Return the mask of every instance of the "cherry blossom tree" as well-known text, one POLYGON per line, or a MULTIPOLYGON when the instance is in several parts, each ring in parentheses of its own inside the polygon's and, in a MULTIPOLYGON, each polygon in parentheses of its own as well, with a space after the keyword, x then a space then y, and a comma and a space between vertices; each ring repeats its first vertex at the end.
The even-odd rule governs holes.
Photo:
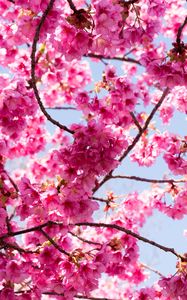
POLYGON ((1 96, 0 109, 0 292, 0 300, 78 299, 107 300, 149 300, 187 300, 187 254, 176 252, 174 243, 172 248, 141 235, 141 230, 149 217, 157 210, 175 221, 184 218, 187 213, 187 160, 185 156, 187 149, 187 137, 181 133, 187 110, 187 46, 184 41, 187 30, 187 8, 184 0, 94 0, 87 2, 82 0, 0 0, 1 27, 0 42, 0 64, 1 68, 0 83, 1 96), (148 272, 152 268, 140 260, 139 242, 176 257, 176 273, 165 276, 154 270, 160 277, 152 286, 147 286, 148 272), (125 166, 128 159, 136 166, 149 170, 161 160, 166 165, 166 172, 160 168, 159 177, 140 177, 125 166), (143 192, 135 187, 129 192, 118 190, 118 180, 147 184, 143 192), (182 123, 176 134, 171 128, 177 113, 182 123), (67 113, 77 116, 74 121, 72 116, 69 122, 65 122, 67 113), (54 112, 58 112, 59 120, 54 112))

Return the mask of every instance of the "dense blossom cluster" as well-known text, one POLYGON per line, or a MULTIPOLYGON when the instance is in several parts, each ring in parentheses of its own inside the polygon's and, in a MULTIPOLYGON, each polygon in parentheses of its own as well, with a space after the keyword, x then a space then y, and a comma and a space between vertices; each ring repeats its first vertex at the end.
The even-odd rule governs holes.
POLYGON ((0 86, 0 300, 96 299, 111 300, 187 300, 187 255, 178 254, 173 248, 169 248, 140 235, 141 230, 148 219, 156 210, 170 218, 179 220, 187 216, 187 157, 187 137, 181 128, 175 131, 171 129, 177 113, 182 123, 187 110, 187 45, 184 40, 187 29, 187 11, 184 0, 115 0, 111 1, 93 0, 87 3, 83 0, 0 0, 0 65, 1 69, 0 86), (176 274, 163 275, 155 271, 161 277, 151 286, 145 286, 152 266, 147 266, 141 259, 138 240, 177 257, 176 274), (141 177, 137 174, 127 175, 129 166, 147 167, 148 172, 159 160, 164 164, 163 176, 155 179, 141 177), (149 185, 145 190, 118 191, 118 179, 135 180, 149 185), (104 192, 105 183, 116 191, 104 192), (54 110, 58 111, 59 121, 55 118, 54 110), (128 156, 131 161, 124 161, 128 156))

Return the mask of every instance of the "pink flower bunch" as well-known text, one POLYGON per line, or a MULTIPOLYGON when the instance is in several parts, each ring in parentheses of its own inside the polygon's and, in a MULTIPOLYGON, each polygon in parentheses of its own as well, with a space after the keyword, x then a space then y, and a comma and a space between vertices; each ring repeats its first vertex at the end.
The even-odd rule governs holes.
POLYGON ((94 16, 95 30, 94 32, 95 36, 93 40, 92 51, 98 52, 104 54, 111 53, 109 54, 114 55, 116 52, 116 45, 119 45, 121 42, 119 38, 121 30, 122 30, 122 16, 123 8, 117 1, 113 3, 112 2, 108 0, 104 2, 100 0, 96 0, 95 2, 94 0, 94 8, 95 12, 94 16))
POLYGON ((184 155, 186 151, 186 138, 182 139, 174 134, 169 137, 168 136, 167 143, 168 147, 167 148, 164 155, 164 159, 168 165, 169 169, 176 175, 185 175, 187 172, 187 162, 184 155))
POLYGON ((26 126, 27 120, 26 122, 26 117, 35 115, 37 108, 37 104, 33 96, 33 92, 27 90, 23 81, 19 80, 16 84, 16 86, 11 86, 3 90, 1 95, 2 99, 0 110, 0 114, 1 118, 0 122, 1 128, 1 132, 8 135, 14 139, 19 138, 21 132, 26 126))
POLYGON ((185 202, 185 200, 187 196, 187 192, 185 191, 180 191, 180 193, 179 191, 175 197, 174 196, 173 203, 174 201, 173 205, 167 205, 166 203, 162 203, 160 210, 166 214, 170 217, 174 219, 180 220, 181 219, 186 215, 187 211, 187 206, 185 202))
POLYGON ((29 10, 33 12, 38 13, 45 10, 47 6, 48 2, 45 0, 33 1, 29 0, 23 1, 25 0, 16 0, 15 3, 16 5, 21 7, 21 8, 25 10, 29 10))
POLYGON ((135 90, 135 86, 131 85, 126 77, 116 77, 111 68, 106 68, 106 78, 100 83, 101 87, 109 90, 109 94, 103 98, 99 99, 99 97, 90 98, 87 92, 82 92, 77 95, 76 102, 78 106, 85 114, 92 113, 92 117, 94 117, 98 119, 105 124, 114 124, 123 128, 128 128, 133 122, 130 112, 134 109, 138 99, 138 94, 135 90), (110 73, 110 69, 111 71, 111 76, 110 73))
POLYGON ((163 296, 169 297, 169 299, 176 300, 186 300, 187 298, 186 283, 186 279, 187 281, 186 275, 177 275, 170 277, 161 279, 159 282, 159 284, 162 289, 161 294, 162 292, 163 296))
POLYGON ((88 64, 87 62, 79 62, 75 60, 67 62, 64 57, 58 54, 54 55, 55 52, 51 50, 47 52, 47 57, 41 57, 42 64, 41 65, 41 80, 43 85, 49 88, 42 90, 42 96, 46 105, 52 107, 56 105, 59 106, 65 103, 70 103, 74 104, 74 99, 76 94, 83 90, 86 85, 91 82, 91 76, 88 64), (50 87, 48 86, 50 82, 50 87))
MULTIPOLYGON (((72 129, 76 131, 74 143, 68 147, 55 152, 58 158, 58 164, 63 165, 63 169, 59 172, 62 179, 62 183, 59 187, 61 193, 57 194, 57 189, 53 188, 43 194, 41 200, 38 191, 33 190, 31 185, 31 190, 27 191, 26 186, 22 184, 25 182, 29 183, 28 179, 22 180, 21 187, 21 195, 22 201, 17 209, 17 213, 23 219, 27 218, 31 212, 35 215, 38 215, 45 220, 45 219, 49 217, 53 219, 55 215, 51 214, 58 206, 59 215, 54 218, 60 219, 69 218, 69 220, 80 221, 86 220, 92 216, 93 211, 98 208, 97 203, 89 199, 97 177, 102 175, 109 171, 116 166, 116 158, 127 145, 125 138, 122 133, 113 131, 109 128, 105 128, 102 124, 97 124, 93 121, 88 124, 88 127, 75 125, 72 129), (48 210, 48 217, 47 217, 46 213, 48 210)), ((53 164, 54 174, 58 171, 53 164)), ((50 164, 52 167, 52 162, 50 158, 50 164)))
POLYGON ((155 0, 151 1, 147 1, 148 6, 147 15, 150 16, 154 17, 156 16, 158 17, 163 16, 166 10, 167 7, 168 9, 168 4, 167 0, 155 0))
POLYGON ((153 208, 154 206, 152 203, 151 199, 149 199, 148 195, 145 194, 145 192, 140 193, 136 192, 128 194, 127 195, 120 206, 118 214, 123 222, 125 222, 125 227, 127 227, 130 229, 137 230, 138 227, 142 227, 145 223, 148 216, 152 215, 153 208), (135 205, 136 209, 132 209, 133 205, 135 205))
POLYGON ((141 139, 140 140, 137 144, 133 152, 130 157, 132 161, 136 162, 141 166, 145 166, 149 167, 149 166, 153 165, 157 157, 166 149, 167 145, 166 139, 168 135, 165 131, 162 135, 157 133, 150 136, 146 134, 142 135, 141 139))
POLYGON ((161 59, 153 61, 151 57, 151 61, 147 64, 147 71, 152 75, 155 80, 158 80, 161 87, 168 86, 166 87, 172 88, 176 86, 186 86, 187 80, 187 76, 186 67, 183 62, 175 62, 169 61, 165 63, 162 63, 161 59))
POLYGON ((179 110, 181 112, 182 112, 186 113, 187 111, 187 96, 186 87, 184 86, 177 86, 179 87, 175 87, 172 92, 170 98, 171 96, 171 102, 174 103, 175 108, 179 110))
MULTIPOLYGON (((115 127, 107 127, 100 122, 90 121, 87 126, 73 125, 72 128, 75 132, 75 141, 72 148, 71 150, 70 148, 72 160, 72 166, 77 165, 76 169, 79 170, 81 176, 81 169, 83 172, 83 176, 87 175, 87 174, 91 175, 92 173, 95 175, 100 176, 108 172, 118 164, 116 157, 120 156, 121 151, 127 147, 127 142, 122 130, 115 130, 115 127)), ((63 157, 63 150, 61 154, 63 157)))
POLYGON ((56 36, 54 44, 56 50, 64 55, 66 60, 68 61, 72 61, 74 59, 79 59, 88 52, 89 47, 91 46, 92 40, 91 36, 87 32, 82 29, 77 30, 77 28, 71 25, 64 21, 58 29, 56 33, 56 36))

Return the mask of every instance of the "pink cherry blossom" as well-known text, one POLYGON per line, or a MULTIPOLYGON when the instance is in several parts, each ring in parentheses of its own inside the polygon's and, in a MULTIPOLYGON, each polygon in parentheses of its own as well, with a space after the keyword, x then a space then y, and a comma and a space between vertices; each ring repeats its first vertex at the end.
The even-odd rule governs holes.
MULTIPOLYGON (((187 46, 185 38, 187 33, 187 10, 184 0, 115 0, 111 1, 91 0, 40 0, 36 1, 26 0, 0 0, 0 66, 1 70, 0 81, 0 300, 98 299, 117 300, 186 300, 187 254, 181 251, 174 238, 171 245, 159 243, 161 236, 149 237, 145 230, 147 221, 159 213, 173 222, 184 219, 187 214, 186 176, 187 172, 187 137, 184 124, 187 110, 187 46), (167 265, 169 271, 162 274, 147 262, 142 253, 145 248, 159 250, 159 260, 164 263, 163 253, 176 259, 167 265), (151 272, 158 277, 153 281, 151 272)), ((152 226, 148 229, 152 235, 152 226)))

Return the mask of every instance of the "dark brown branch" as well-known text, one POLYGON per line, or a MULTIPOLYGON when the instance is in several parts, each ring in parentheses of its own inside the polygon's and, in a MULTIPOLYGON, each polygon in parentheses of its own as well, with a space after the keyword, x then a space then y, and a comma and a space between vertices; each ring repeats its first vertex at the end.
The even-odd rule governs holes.
POLYGON ((69 107, 45 107, 45 109, 58 110, 76 110, 76 108, 75 107, 71 107, 67 106, 69 107))
POLYGON ((37 42, 39 41, 40 33, 42 27, 50 11, 53 7, 55 0, 50 0, 50 1, 46 9, 43 14, 37 27, 36 30, 33 41, 32 45, 31 60, 31 87, 32 87, 39 106, 41 110, 46 117, 48 121, 49 121, 60 128, 72 134, 74 133, 74 132, 64 125, 63 125, 51 117, 45 109, 45 108, 41 100, 38 89, 37 88, 35 73, 36 63, 36 56, 37 42))
POLYGON ((0 244, 1 249, 5 249, 7 248, 16 250, 20 253, 27 253, 31 254, 38 253, 37 249, 36 251, 25 249, 22 248, 14 244, 3 241, 1 241, 0 244))
POLYGON ((187 180, 182 180, 166 179, 152 179, 146 178, 135 176, 118 175, 113 175, 109 178, 114 179, 118 178, 121 179, 125 179, 139 181, 143 182, 156 183, 167 183, 171 184, 178 183, 182 183, 187 182, 187 180))
POLYGON ((72 0, 67 0, 68 3, 70 7, 73 11, 75 13, 79 13, 79 11, 77 10, 75 5, 74 4, 72 0))
MULTIPOLYGON (((155 105, 147 119, 142 129, 135 137, 132 143, 129 145, 120 158, 119 161, 120 162, 124 159, 135 146, 140 139, 142 135, 147 129, 151 121, 158 109, 162 104, 165 98, 169 92, 169 88, 166 88, 163 93, 160 99, 156 105, 155 105)), ((94 193, 107 181, 112 177, 112 172, 113 174, 114 169, 110 171, 101 181, 93 190, 93 194, 94 193)))
POLYGON ((16 191, 18 194, 19 192, 19 191, 18 187, 11 177, 9 175, 7 171, 5 169, 4 172, 8 178, 10 182, 16 191))
POLYGON ((128 1, 124 1, 124 4, 131 5, 129 4, 134 4, 140 0, 130 0, 128 1))
MULTIPOLYGON (((81 295, 75 295, 74 298, 82 299, 93 300, 116 300, 114 299, 105 298, 95 297, 89 297, 81 295)), ((62 293, 58 293, 51 291, 52 292, 48 291, 50 292, 44 292, 41 294, 48 295, 52 295, 56 296, 54 295, 59 296, 64 296, 64 294, 62 293)))
POLYGON ((139 132, 135 138, 132 143, 126 150, 119 160, 121 162, 128 154, 134 147, 141 137, 142 135, 147 129, 151 121, 158 109, 162 104, 165 98, 169 92, 169 88, 166 88, 163 93, 160 99, 156 105, 154 107, 147 119, 143 127, 141 132, 139 132))
MULTIPOLYGON (((6 243, 7 245, 8 243, 4 241, 4 239, 15 236, 24 234, 35 231, 40 231, 51 243, 56 248, 62 253, 68 256, 69 256, 69 253, 64 250, 42 229, 45 227, 53 225, 60 226, 58 225, 63 225, 62 223, 52 222, 54 221, 49 221, 40 225, 18 231, 14 232, 8 232, 8 233, 1 236, 0 237, 0 244, 2 245, 6 243)), ((30 251, 29 251, 28 249, 29 253, 31 253, 30 251)), ((27 251, 26 249, 25 251, 27 251)), ((33 253, 35 252, 31 252, 33 253)), ((13 246, 12 247, 13 249, 13 246)), ((18 251, 18 248, 17 249, 18 251)))
POLYGON ((88 297, 80 295, 77 295, 73 297, 80 299, 95 300, 116 300, 114 298, 112 299, 107 298, 93 297, 88 297))
POLYGON ((70 231, 68 233, 80 240, 85 243, 88 243, 89 244, 102 246, 102 244, 100 243, 91 241, 83 238, 70 231))
POLYGON ((66 255, 66 256, 70 256, 70 254, 60 247, 43 229, 40 229, 40 231, 50 242, 58 251, 66 255))
POLYGON ((136 49, 137 48, 133 48, 131 49, 123 55, 123 57, 127 57, 129 54, 133 53, 136 49))
POLYGON ((187 17, 186 17, 183 23, 179 28, 177 34, 176 43, 179 45, 181 45, 181 38, 182 32, 187 23, 187 17))
POLYGON ((108 204, 109 200, 107 199, 105 199, 97 197, 91 197, 91 199, 98 201, 103 202, 107 204, 108 204))
POLYGON ((16 208, 14 208, 14 209, 10 216, 9 217, 9 222, 12 220, 15 215, 16 211, 16 208))
POLYGON ((125 232, 126 234, 130 235, 135 238, 139 240, 149 244, 162 250, 166 252, 170 252, 171 253, 177 257, 183 260, 186 258, 184 256, 177 253, 174 249, 175 248, 170 248, 162 245, 158 243, 144 237, 130 230, 118 225, 114 224, 98 223, 83 222, 81 223, 77 223, 74 225, 79 226, 84 226, 97 227, 101 227, 115 229, 119 231, 125 232))
POLYGON ((25 229, 14 232, 12 232, 5 234, 1 236, 0 237, 0 241, 2 241, 4 239, 11 237, 20 235, 35 231, 41 230, 42 228, 53 225, 62 225, 62 223, 58 223, 50 221, 47 222, 42 224, 40 224, 40 225, 25 229))
MULTIPOLYGON (((111 298, 113 299, 98 297, 89 297, 81 295, 75 295, 74 298, 80 299, 95 300, 119 300, 117 299, 111 298)), ((59 297, 57 296, 61 297, 60 296, 64 297, 64 293, 59 293, 51 291, 45 291, 47 292, 42 292, 43 295, 55 296, 59 297)), ((25 290, 27 291, 16 291, 15 294, 22 294, 29 291, 30 290, 25 290)))
POLYGON ((89 53, 84 55, 86 57, 87 57, 99 59, 102 60, 100 59, 114 60, 127 62, 132 63, 138 64, 138 65, 142 66, 140 62, 132 58, 126 57, 115 57, 105 56, 97 54, 92 53, 89 53))
POLYGON ((12 232, 11 231, 11 226, 10 221, 8 215, 6 218, 6 222, 8 233, 12 232))
POLYGON ((142 131, 142 128, 135 116, 133 112, 130 112, 130 114, 135 124, 140 132, 142 131))
POLYGON ((114 170, 115 169, 112 170, 98 183, 99 184, 94 187, 96 188, 93 188, 93 195, 106 181, 107 183, 108 179, 109 181, 112 176, 112 174, 114 170))
MULTIPOLYGON (((137 239, 154 246, 166 252, 169 252, 173 254, 179 258, 183 261, 186 261, 186 257, 177 253, 173 248, 171 248, 164 246, 146 238, 139 235, 140 234, 135 233, 132 231, 121 226, 119 226, 115 224, 95 223, 85 222, 73 224, 71 225, 78 226, 101 227, 115 229, 126 233, 127 234, 132 236, 137 239)), ((47 222, 42 224, 34 227, 14 232, 11 232, 0 237, 0 242, 3 243, 5 239, 10 237, 19 235, 35 231, 40 231, 59 251, 68 256, 71 255, 62 249, 51 239, 47 233, 42 230, 45 227, 53 225, 60 226, 58 225, 63 225, 62 223, 52 222, 54 221, 49 221, 47 222)))

